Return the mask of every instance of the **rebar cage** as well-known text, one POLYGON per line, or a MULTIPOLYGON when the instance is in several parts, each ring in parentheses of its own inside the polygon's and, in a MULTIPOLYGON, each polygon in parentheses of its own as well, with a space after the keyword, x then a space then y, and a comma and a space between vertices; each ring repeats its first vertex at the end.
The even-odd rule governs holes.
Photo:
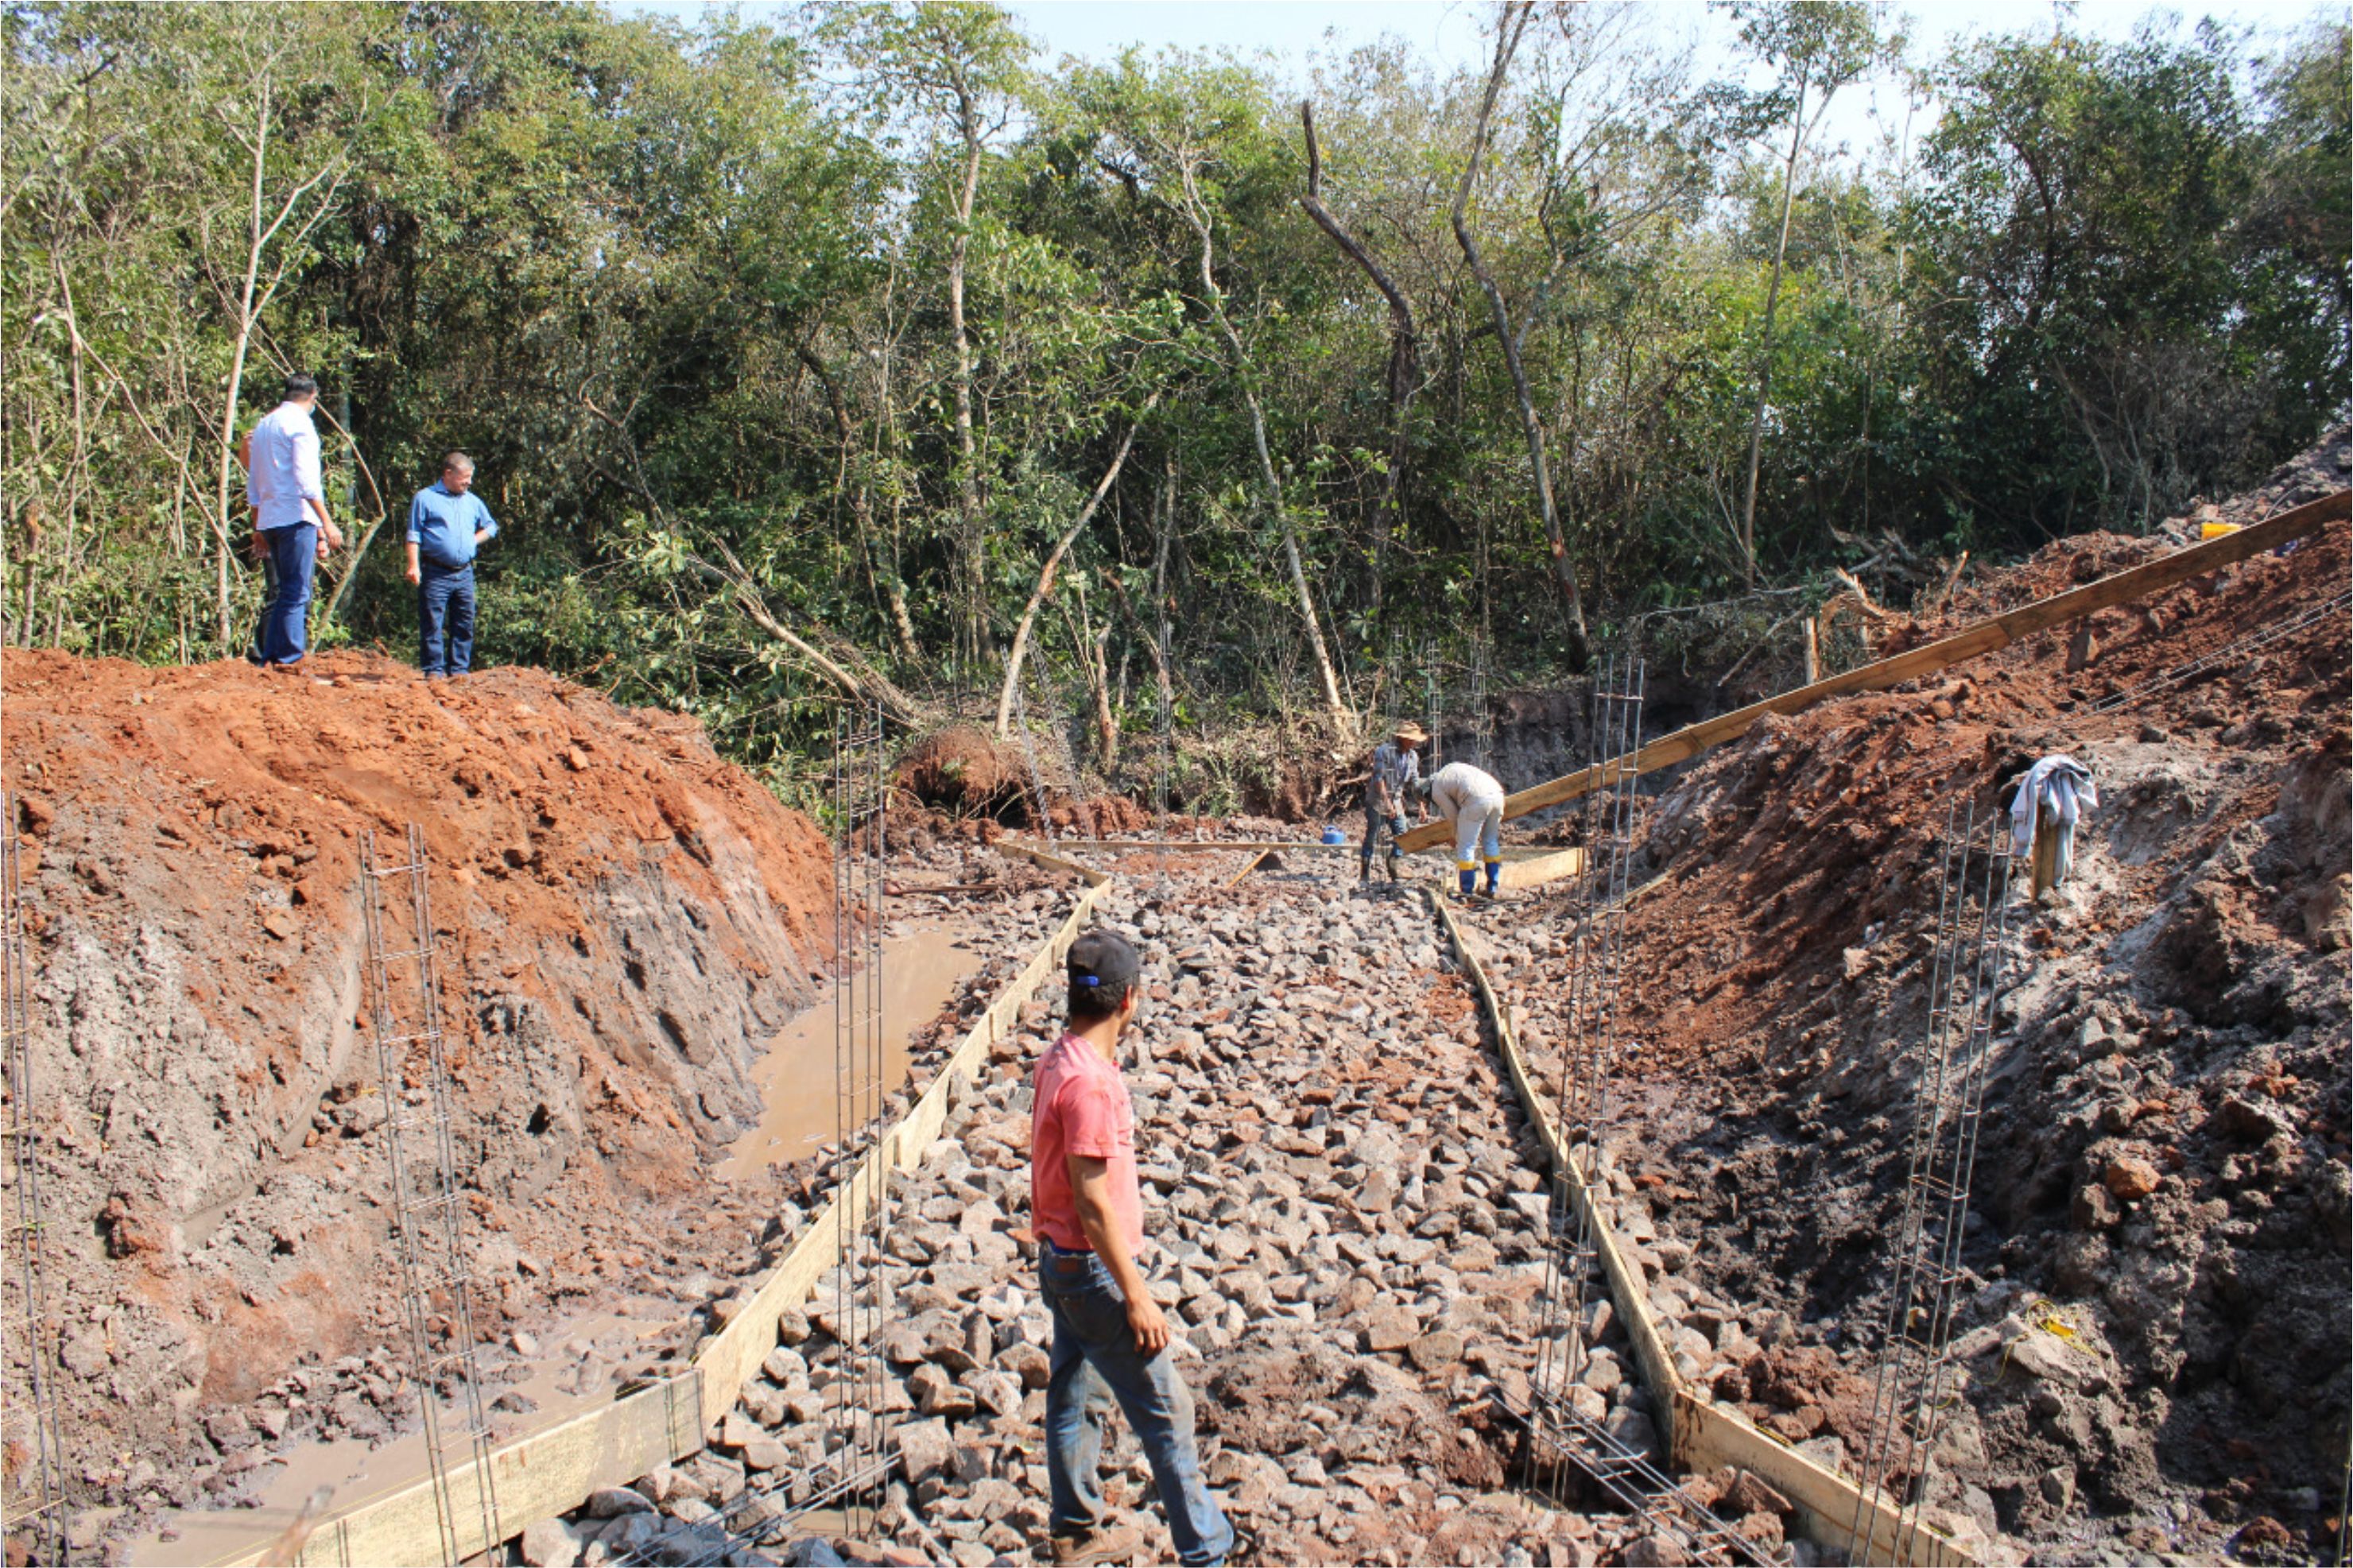
POLYGON ((454 1128, 451 1083, 439 1009, 439 985, 427 846, 420 826, 411 822, 395 859, 386 860, 373 829, 364 833, 362 849, 363 909, 369 1016, 385 1112, 384 1134, 408 1368, 426 1441, 444 1563, 454 1563, 501 1539, 485 1393, 478 1360, 470 1260, 465 1248, 471 1168, 454 1128))
POLYGON ((0 1057, 5 1057, 0 1125, 0 1223, 5 1226, 5 1258, 0 1268, 0 1345, 5 1358, 0 1396, 0 1531, 34 1563, 64 1563, 70 1550, 71 1508, 60 1424, 57 1324, 51 1316, 47 1288, 47 1221, 40 1184, 42 1146, 31 1057, 30 955, 22 909, 16 801, 0 791, 0 1057))
POLYGON ((1997 810, 1981 817, 1973 799, 1949 805, 1938 858, 1939 886, 1926 1033, 1917 1056, 1913 1121, 1905 1156, 1904 1207, 1891 1250, 1894 1275, 1868 1433, 1855 1467, 1861 1492, 1851 1531, 1852 1561, 1874 1561, 1873 1521, 1884 1505, 1895 1510, 1893 1561, 1911 1562, 1920 1542, 1936 1443, 1947 1415, 1960 1396, 1950 1345, 1978 1135, 1989 1068, 1995 1008, 2010 980, 2010 837, 2007 816, 1997 810))

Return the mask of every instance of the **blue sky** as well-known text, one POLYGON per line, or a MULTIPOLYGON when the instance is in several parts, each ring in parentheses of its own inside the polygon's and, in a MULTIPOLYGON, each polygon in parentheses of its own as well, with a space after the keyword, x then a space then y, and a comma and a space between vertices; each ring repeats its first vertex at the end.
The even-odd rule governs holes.
MULTIPOLYGON (((1066 55, 1103 61, 1133 46, 1267 54, 1303 77, 1314 54, 1343 55, 1355 47, 1393 35, 1436 67, 1480 68, 1487 47, 1481 28, 1493 8, 1489 0, 1005 0, 1025 31, 1043 46, 1050 62, 1066 55)), ((1915 59, 1933 58, 1952 43, 1975 37, 2050 29, 2060 16, 2079 31, 2106 38, 2124 38, 2150 15, 2174 16, 2184 27, 2203 16, 2253 28, 2259 37, 2295 33, 2321 19, 2344 17, 2346 5, 2321 0, 2235 0, 2228 5, 2160 7, 2116 0, 1945 0, 1887 6, 1906 26, 1915 59)), ((1734 22, 1701 0, 1654 0, 1647 24, 1662 38, 1693 41, 1703 77, 1729 71, 1734 22)), ((1891 124, 1903 117, 1902 93, 1890 83, 1851 89, 1835 107, 1820 142, 1858 148, 1876 135, 1875 110, 1891 124)), ((690 22, 710 7, 691 0, 607 0, 619 14, 659 14, 690 22)), ((786 5, 748 3, 734 7, 752 19, 787 12, 786 5)))

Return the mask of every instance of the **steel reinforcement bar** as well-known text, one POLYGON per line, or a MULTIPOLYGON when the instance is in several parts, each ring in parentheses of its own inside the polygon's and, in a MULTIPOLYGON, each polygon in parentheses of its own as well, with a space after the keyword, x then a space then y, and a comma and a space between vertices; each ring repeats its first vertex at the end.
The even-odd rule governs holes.
POLYGON ((1560 1129, 1539 1096, 1501 999, 1444 900, 1432 897, 1430 904, 1476 991, 1517 1098, 1563 1184, 1584 1217, 1610 1292, 1614 1313, 1625 1328, 1674 1468, 1703 1474, 1729 1465, 1747 1470, 1791 1501, 1803 1533, 1818 1543, 1853 1554, 1852 1560, 1912 1568, 1976 1568, 1977 1560, 1943 1534, 1905 1520, 1885 1500, 1865 1494, 1853 1480, 1788 1447, 1737 1414, 1710 1401, 1679 1375, 1650 1309, 1648 1282, 1616 1238, 1605 1206, 1585 1184, 1560 1129))
MULTIPOLYGON (((945 1122, 957 1083, 976 1078, 993 1045, 1018 1029, 1020 1008, 1056 971, 1111 881, 1106 874, 1042 851, 1008 843, 998 847, 1086 884, 1066 920, 971 1027, 907 1115, 876 1139, 855 1173, 721 1331, 702 1345, 685 1372, 625 1390, 611 1403, 565 1418, 492 1449, 489 1462, 502 1520, 511 1530, 570 1510, 601 1487, 622 1485, 702 1448, 706 1431, 735 1406, 742 1387, 777 1343, 780 1314, 805 1302, 838 1259, 837 1206, 862 1215, 878 1201, 891 1173, 914 1166, 945 1122)), ((350 1564, 422 1563, 444 1561, 434 1480, 424 1477, 368 1499, 320 1522, 294 1561, 307 1568, 350 1564)), ((249 1568, 280 1548, 270 1542, 223 1560, 222 1567, 249 1568)), ((458 1545, 469 1557, 494 1545, 470 1522, 458 1545)), ((471 1463, 453 1470, 452 1480, 470 1483, 471 1463)))

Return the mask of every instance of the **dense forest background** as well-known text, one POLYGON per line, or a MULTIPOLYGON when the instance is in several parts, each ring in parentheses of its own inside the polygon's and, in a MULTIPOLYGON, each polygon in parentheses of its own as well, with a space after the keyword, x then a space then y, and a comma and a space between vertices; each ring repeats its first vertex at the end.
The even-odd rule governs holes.
POLYGON ((683 26, 577 5, 7 5, 0 184, 0 426, 8 641, 157 662, 239 652, 259 596, 230 448, 294 366, 318 374, 334 509, 356 544, 322 582, 317 637, 413 650, 396 528, 444 447, 468 448, 504 532, 483 564, 483 661, 526 661, 702 716, 723 745, 792 795, 835 695, 858 689, 913 722, 1055 715, 1107 776, 1138 764, 1135 737, 1270 719, 1344 734, 1374 710, 1419 712, 1427 671, 1462 687, 1549 679, 1665 611, 1743 605, 1766 631, 1834 588, 1833 568, 1896 598, 1936 563, 2095 527, 2135 530, 2254 476, 2342 415, 2348 378, 2348 28, 2327 17, 2287 40, 2157 19, 2122 43, 2051 30, 1922 56, 1861 4, 1736 7, 1737 79, 1711 79, 1656 41, 1642 6, 1506 2, 1493 11, 1484 66, 1447 74, 1394 46, 1303 66, 1141 51, 1110 66, 1051 60, 988 5, 841 5, 683 26), (1824 105, 1876 90, 1881 143, 1833 142, 1824 105))

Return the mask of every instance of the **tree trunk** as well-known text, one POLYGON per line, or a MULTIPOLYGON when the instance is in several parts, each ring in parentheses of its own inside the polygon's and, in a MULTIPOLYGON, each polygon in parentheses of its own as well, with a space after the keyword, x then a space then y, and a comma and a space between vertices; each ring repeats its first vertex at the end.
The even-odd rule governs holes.
MULTIPOLYGON (((818 382, 826 397, 839 445, 834 489, 849 495, 861 566, 869 584, 870 593, 880 602, 886 597, 876 563, 877 536, 872 511, 871 488, 864 475, 854 488, 849 483, 849 463, 858 437, 838 385, 819 357, 807 342, 795 342, 795 355, 818 382)), ((898 641, 901 653, 911 659, 920 658, 893 564, 888 583, 886 619, 898 641)))
POLYGON ((1214 279, 1212 237, 1207 208, 1198 191, 1193 164, 1180 157, 1179 169, 1186 202, 1184 215, 1199 240, 1199 271, 1206 300, 1229 350, 1250 419, 1254 450, 1269 505, 1273 509, 1290 577, 1309 645, 1318 669, 1328 720, 1335 741, 1350 735, 1355 721, 1341 692, 1336 672, 1324 639, 1297 541, 1268 444, 1262 405, 1256 392, 1249 357, 1224 309, 1222 291, 1214 279))
POLYGON ((951 241, 947 280, 952 333, 957 363, 954 391, 955 426, 959 452, 958 480, 964 533, 958 546, 964 559, 968 597, 965 612, 967 658, 978 661, 983 637, 982 603, 986 589, 981 508, 973 411, 973 365, 965 315, 965 279, 971 222, 983 153, 976 106, 967 95, 959 95, 959 124, 965 148, 965 166, 955 208, 956 227, 951 241))
POLYGON ((1161 394, 1155 390, 1132 423, 1113 460, 1072 523, 1050 551, 1017 627, 1006 659, 996 718, 996 735, 1001 740, 1012 734, 1012 710, 1017 689, 1037 614, 1051 589, 1060 562, 1115 483, 1126 459, 1142 420, 1156 405, 1161 394))
POLYGON ((1769 397, 1772 345, 1778 292, 1782 278, 1792 208, 1795 165, 1800 155, 1807 125, 1804 114, 1806 79, 1800 72, 1798 100, 1792 113, 1792 144, 1785 164, 1784 188, 1776 252, 1769 278, 1758 373, 1758 388, 1752 417, 1738 545, 1741 552, 1746 586, 1754 588, 1757 579, 1757 557, 1754 531, 1755 504, 1760 468, 1762 420, 1769 397))
POLYGON ((1410 297, 1377 262, 1366 248, 1337 221, 1320 198, 1321 163, 1311 104, 1302 101, 1301 113, 1309 163, 1307 190, 1300 205, 1344 253, 1364 271, 1388 302, 1391 321, 1391 352, 1388 371, 1388 393, 1391 420, 1389 459, 1381 498, 1377 508, 1366 588, 1367 606, 1376 616, 1380 608, 1388 546, 1397 528, 1400 489, 1408 452, 1408 415, 1419 386, 1417 326, 1410 297))
POLYGON ((266 76, 261 82, 251 181, 248 255, 238 305, 239 310, 221 423, 214 523, 216 539, 216 634, 223 655, 234 651, 231 620, 230 563, 234 531, 229 500, 237 442, 236 427, 242 377, 254 324, 253 301, 258 284, 263 242, 265 159, 269 123, 269 89, 266 76))
POLYGON ((1539 499, 1541 518, 1556 584, 1571 629, 1571 663, 1579 668, 1585 663, 1588 637, 1575 571, 1568 557, 1546 457, 1543 426, 1537 414, 1520 351, 1520 335, 1514 331, 1508 308, 1467 224, 1467 205, 1475 185, 1493 112, 1510 63, 1534 11, 1534 0, 1507 3, 1499 19, 1495 53, 1474 127, 1471 148, 1451 210, 1451 226, 1465 258, 1487 300, 1513 386, 1539 499))
POLYGON ((1077 622, 1075 640, 1092 698, 1097 741, 1097 767, 1107 784, 1112 778, 1118 761, 1119 730, 1112 702, 1106 647, 1113 623, 1108 618, 1100 632, 1093 629, 1082 581, 1076 584, 1077 622))

